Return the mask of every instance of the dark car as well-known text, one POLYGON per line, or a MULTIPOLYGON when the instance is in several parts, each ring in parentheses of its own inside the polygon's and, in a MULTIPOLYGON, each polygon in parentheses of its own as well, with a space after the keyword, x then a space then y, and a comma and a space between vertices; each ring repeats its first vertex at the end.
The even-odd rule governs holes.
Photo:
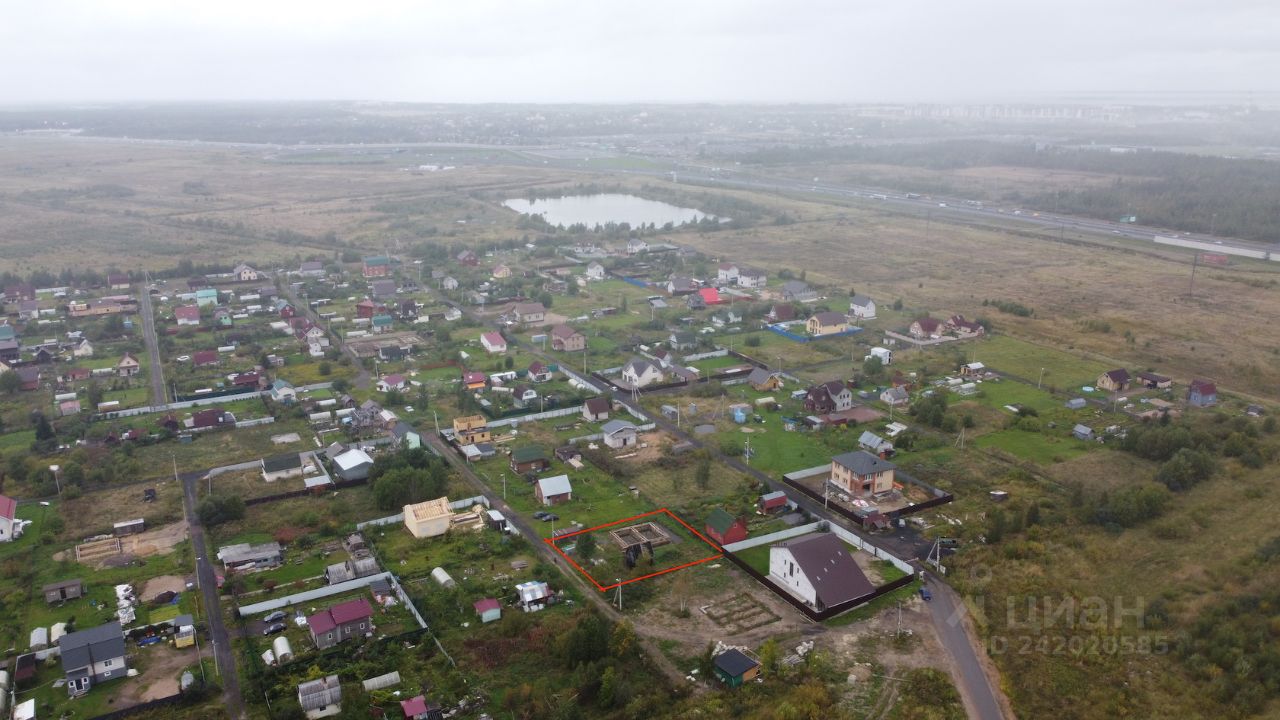
POLYGON ((277 622, 266 627, 263 631, 263 636, 276 634, 285 631, 287 625, 277 622))
POLYGON ((531 515, 536 519, 541 520, 545 520, 549 514, 544 511, 536 511, 531 515))
POLYGON ((931 601, 931 592, 925 587, 920 587, 920 595, 924 601, 931 601))
POLYGON ((955 538, 942 537, 937 540, 938 545, 943 548, 955 548, 959 546, 961 542, 955 538))
POLYGON ((266 623, 276 623, 283 620, 286 615, 284 611, 278 610, 267 614, 262 620, 266 623))
POLYGON ((540 518, 545 522, 556 521, 560 519, 558 515, 550 513, 544 513, 544 517, 540 518))

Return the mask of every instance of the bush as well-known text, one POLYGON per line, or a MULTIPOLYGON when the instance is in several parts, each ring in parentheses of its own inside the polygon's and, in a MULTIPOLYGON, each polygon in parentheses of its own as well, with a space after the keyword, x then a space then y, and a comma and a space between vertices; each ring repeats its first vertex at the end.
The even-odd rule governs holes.
POLYGON ((1211 455, 1206 452, 1187 448, 1183 448, 1161 466, 1157 472, 1156 479, 1171 490, 1178 491, 1187 489, 1211 477, 1216 470, 1216 463, 1211 455))
POLYGON ((211 527, 227 522, 238 520, 244 518, 245 508, 243 499, 236 495, 210 495, 201 500, 197 507, 197 515, 204 526, 211 527))

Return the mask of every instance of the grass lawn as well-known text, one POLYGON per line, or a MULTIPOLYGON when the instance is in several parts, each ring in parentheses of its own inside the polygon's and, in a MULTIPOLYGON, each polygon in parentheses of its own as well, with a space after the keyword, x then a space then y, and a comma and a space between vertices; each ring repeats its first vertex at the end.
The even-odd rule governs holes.
POLYGON ((1088 452, 1098 445, 1058 435, 1054 431, 1030 432, 1017 429, 1010 429, 984 435, 974 440, 973 445, 982 448, 994 447, 1022 459, 1028 460, 1047 466, 1077 457, 1088 452))
POLYGON ((1043 386, 1070 393, 1078 391, 1081 386, 1092 386, 1100 374, 1113 368, 1101 362, 1067 352, 1019 340, 1003 335, 996 335, 980 342, 970 344, 965 348, 971 352, 973 357, 999 372, 1006 372, 1034 382, 1038 380, 1042 367, 1044 370, 1043 386))
POLYGON ((316 448, 310 438, 313 434, 305 420, 285 420, 279 422, 248 428, 200 433, 187 443, 175 441, 135 447, 134 455, 146 467, 154 468, 158 475, 171 475, 173 458, 177 461, 179 472, 194 471, 254 460, 267 456, 316 448), (297 432, 301 438, 298 443, 276 445, 271 440, 272 436, 290 433, 297 432))

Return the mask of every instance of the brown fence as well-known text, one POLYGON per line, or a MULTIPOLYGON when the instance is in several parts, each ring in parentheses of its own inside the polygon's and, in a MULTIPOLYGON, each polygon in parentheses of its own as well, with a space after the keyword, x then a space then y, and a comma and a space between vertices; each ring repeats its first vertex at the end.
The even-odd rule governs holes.
MULTIPOLYGON (((317 489, 303 489, 247 499, 243 502, 246 507, 265 503, 317 494, 317 489)), ((326 492, 334 490, 364 485, 368 483, 368 479, 358 479, 356 480, 342 480, 333 482, 331 487, 321 487, 318 492, 326 492)))
MULTIPOLYGON (((851 511, 839 504, 826 503, 827 498, 814 490, 790 479, 784 475, 781 479, 783 483, 810 498, 826 504, 826 510, 833 512, 854 522, 861 526, 865 524, 866 518, 851 511)), ((926 501, 883 513, 888 519, 895 519, 907 516, 928 509, 952 502, 955 498, 951 493, 945 493, 926 501)), ((915 483, 927 488, 933 489, 922 483, 915 483)))
POLYGON ((907 575, 878 587, 871 592, 820 611, 815 610, 768 579, 756 569, 733 553, 725 551, 724 557, 758 581, 780 598, 787 602, 809 619, 820 622, 870 602, 883 595, 909 585, 916 580, 914 575, 907 575))
MULTIPOLYGON (((90 720, 120 720, 136 714, 155 709, 177 705, 183 703, 187 697, 186 693, 180 692, 177 694, 124 708, 94 717, 90 720)), ((193 688, 200 686, 196 684, 193 688)))

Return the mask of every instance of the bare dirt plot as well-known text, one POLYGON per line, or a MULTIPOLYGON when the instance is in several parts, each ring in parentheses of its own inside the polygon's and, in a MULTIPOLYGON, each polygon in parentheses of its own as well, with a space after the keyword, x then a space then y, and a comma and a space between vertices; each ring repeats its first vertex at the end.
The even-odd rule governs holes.
POLYGON ((185 578, 173 575, 164 575, 147 580, 143 587, 140 597, 142 601, 149 602, 154 599, 160 594, 166 592, 172 592, 176 593, 185 590, 185 578))
POLYGON ((167 697, 177 693, 179 686, 179 676, 183 668, 196 663, 199 658, 194 648, 175 649, 164 642, 140 648, 131 648, 131 665, 140 668, 141 672, 137 677, 124 679, 120 693, 112 701, 113 707, 127 707, 152 700, 167 697))
POLYGON ((135 483, 124 486, 89 491, 74 499, 64 500, 59 508, 65 522, 62 540, 77 540, 94 535, 111 533, 114 523, 141 517, 145 519, 149 528, 182 519, 182 491, 180 486, 171 480, 158 480, 153 483, 135 483), (157 501, 148 503, 143 500, 144 489, 154 488, 157 493, 157 501))

